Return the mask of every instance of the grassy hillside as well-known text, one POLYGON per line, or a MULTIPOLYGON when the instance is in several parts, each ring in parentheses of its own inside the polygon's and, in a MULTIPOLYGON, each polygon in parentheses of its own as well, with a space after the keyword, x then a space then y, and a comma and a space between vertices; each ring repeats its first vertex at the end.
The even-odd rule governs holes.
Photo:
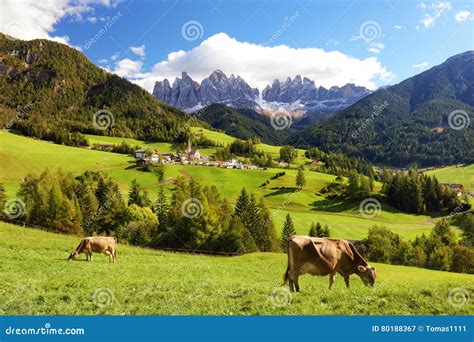
MULTIPOLYGON (((107 72, 91 63, 84 54, 74 48, 48 40, 39 39, 28 41, 7 39, 5 35, 0 34, 0 86, 0 127, 10 126, 10 119, 14 127, 28 135, 58 141, 60 133, 64 134, 72 130, 79 130, 85 133, 98 132, 102 124, 107 129, 104 134, 172 142, 176 140, 175 134, 180 133, 185 123, 185 115, 179 110, 160 102, 142 88, 116 75, 107 72), (102 110, 109 111, 101 118, 93 114, 102 110), (22 115, 18 115, 19 108, 24 108, 22 115)), ((186 134, 180 134, 182 140, 186 134)))
POLYGON ((149 142, 128 138, 124 138, 104 136, 90 135, 86 135, 90 145, 99 144, 114 144, 119 145, 124 141, 128 144, 132 146, 140 146, 144 148, 157 149, 161 152, 176 152, 176 147, 171 143, 149 142))
POLYGON ((59 145, 44 141, 36 140, 4 131, 0 130, 0 181, 5 183, 7 188, 8 194, 13 195, 21 178, 30 172, 39 173, 43 172, 45 168, 55 169, 59 168, 76 173, 80 173, 86 170, 108 169, 118 167, 125 168, 134 162, 133 158, 123 155, 112 153, 88 150, 80 148, 76 148, 59 145))
MULTIPOLYGON (((87 170, 105 170, 120 186, 123 196, 127 196, 130 184, 134 178, 148 190, 152 200, 154 200, 161 186, 165 186, 169 195, 173 180, 179 176, 196 178, 206 185, 215 185, 221 194, 231 202, 236 200, 240 190, 244 187, 253 192, 258 198, 262 197, 273 213, 278 233, 282 227, 284 218, 288 212, 292 215, 298 233, 307 234, 311 223, 317 221, 329 225, 333 236, 351 239, 361 239, 365 237, 369 228, 376 224, 381 224, 410 239, 422 233, 427 233, 434 227, 430 217, 425 215, 411 215, 399 212, 382 203, 382 210, 378 216, 373 218, 364 218, 359 211, 359 203, 341 203, 337 201, 329 201, 318 194, 321 188, 333 181, 335 177, 331 175, 305 171, 307 184, 302 191, 296 191, 295 184, 296 170, 284 170, 286 174, 263 187, 260 185, 283 169, 253 170, 227 169, 198 166, 168 165, 165 169, 164 178, 161 182, 154 173, 143 172, 135 168, 134 159, 125 155, 64 146, 24 137, 0 130, 0 181, 5 183, 8 196, 14 196, 20 181, 28 172, 41 173, 45 168, 56 169, 60 167, 75 174, 79 174, 87 170)), ((112 138, 96 137, 99 141, 121 143, 121 138, 112 138)), ((128 141, 134 144, 141 141, 128 141)))
POLYGON ((286 255, 282 253, 263 254, 259 253, 236 257, 217 257, 169 253, 119 245, 117 263, 109 264, 105 256, 96 254, 93 262, 85 262, 82 255, 78 261, 65 261, 69 253, 79 243, 79 238, 14 226, 0 222, 0 257, 2 261, 0 276, 0 313, 8 315, 25 314, 69 315, 80 314, 128 315, 195 314, 251 315, 323 315, 378 315, 408 314, 465 315, 474 313, 474 306, 471 301, 459 308, 452 306, 448 300, 449 291, 461 287, 467 291, 473 291, 474 276, 379 264, 374 264, 377 269, 377 282, 374 288, 364 287, 356 275, 351 277, 351 289, 346 289, 339 275, 332 291, 327 290, 328 277, 303 276, 300 281, 302 293, 292 295, 292 303, 278 307, 273 299, 272 292, 277 291, 286 299, 287 292, 281 288, 283 273, 286 267, 286 255), (99 294, 105 306, 101 307, 94 304, 94 293, 99 294))
POLYGON ((447 167, 428 171, 427 174, 432 175, 436 175, 439 181, 445 183, 458 183, 463 184, 464 188, 468 191, 474 191, 474 164, 470 164, 462 167, 454 166, 447 167))
MULTIPOLYGON (((236 138, 233 137, 221 132, 212 131, 204 128, 198 127, 191 127, 191 131, 194 133, 201 133, 206 137, 224 146, 233 142, 236 138)), ((274 159, 278 159, 280 155, 279 153, 281 146, 276 146, 262 143, 256 145, 256 149, 262 151, 271 155, 274 159)), ((298 153, 298 157, 295 161, 295 164, 303 164, 307 159, 304 155, 305 150, 301 149, 297 149, 298 153)))

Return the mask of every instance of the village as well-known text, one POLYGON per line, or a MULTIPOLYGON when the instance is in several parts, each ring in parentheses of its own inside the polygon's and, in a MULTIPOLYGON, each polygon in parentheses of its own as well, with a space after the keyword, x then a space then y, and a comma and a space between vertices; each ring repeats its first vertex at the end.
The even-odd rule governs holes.
POLYGON ((139 164, 163 164, 198 165, 200 166, 217 167, 232 169, 264 169, 252 164, 244 163, 236 159, 232 159, 225 161, 214 160, 214 156, 202 155, 198 149, 194 149, 189 145, 184 152, 179 153, 161 153, 156 149, 151 151, 143 148, 135 150, 134 156, 139 164))

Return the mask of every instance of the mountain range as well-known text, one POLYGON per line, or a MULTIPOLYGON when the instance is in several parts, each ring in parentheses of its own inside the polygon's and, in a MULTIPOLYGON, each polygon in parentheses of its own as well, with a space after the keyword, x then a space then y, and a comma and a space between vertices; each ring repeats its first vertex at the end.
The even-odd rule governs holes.
MULTIPOLYGON (((374 163, 395 166, 406 166, 412 164, 431 166, 474 162, 474 131, 472 120, 474 109, 474 50, 452 56, 441 64, 390 87, 385 87, 367 95, 365 89, 351 85, 325 91, 309 80, 298 76, 284 82, 276 81, 260 93, 238 76, 227 76, 219 70, 198 84, 185 74, 171 85, 165 81, 155 86, 155 95, 182 108, 192 105, 199 107, 206 103, 221 103, 206 107, 195 124, 212 126, 242 139, 259 137, 265 142, 276 144, 287 144, 303 148, 315 146, 325 151, 340 152, 350 156, 361 156, 374 163), (263 115, 253 109, 267 111, 261 104, 280 103, 291 105, 299 104, 307 108, 315 101, 345 101, 346 107, 322 122, 309 125, 301 125, 308 117, 294 118, 291 126, 282 130, 275 130, 268 115, 263 115)), ((189 117, 182 110, 158 100, 141 87, 96 66, 77 50, 52 41, 39 39, 30 41, 8 39, 0 33, 0 127, 13 128, 26 135, 62 143, 74 132, 120 136, 152 141, 186 142, 189 117), (110 126, 103 129, 94 122, 96 114, 104 111, 111 114, 110 126)))
POLYGON ((288 143, 300 147, 317 146, 327 151, 340 151, 348 155, 361 155, 372 162, 397 166, 413 164, 424 166, 469 163, 474 162, 474 129, 472 121, 474 110, 474 51, 470 51, 450 57, 445 62, 422 73, 407 79, 396 85, 380 89, 349 107, 339 112, 321 124, 312 125, 288 138, 288 143))
POLYGON ((157 99, 186 111, 190 112, 209 104, 218 103, 224 104, 237 109, 248 108, 260 113, 271 112, 282 108, 288 111, 296 117, 320 115, 334 113, 345 108, 371 93, 369 89, 351 84, 347 84, 341 87, 334 86, 328 89, 321 86, 317 87, 313 81, 305 77, 298 75, 293 79, 289 77, 283 82, 275 80, 260 93, 257 88, 253 88, 239 76, 232 75, 228 77, 220 70, 216 70, 208 77, 204 79, 199 83, 193 80, 187 73, 183 72, 181 78, 176 78, 171 86, 168 79, 156 82, 152 93, 157 99))

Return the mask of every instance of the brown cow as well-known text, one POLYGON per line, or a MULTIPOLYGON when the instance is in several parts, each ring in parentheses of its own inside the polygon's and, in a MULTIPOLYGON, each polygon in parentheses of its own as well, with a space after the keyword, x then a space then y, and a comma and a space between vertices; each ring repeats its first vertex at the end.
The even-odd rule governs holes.
POLYGON ((86 260, 92 260, 92 252, 103 253, 109 257, 109 262, 115 262, 117 253, 117 238, 113 237, 93 236, 95 237, 85 237, 80 243, 76 249, 72 251, 68 259, 69 260, 75 260, 80 253, 85 252, 86 254, 86 260))
POLYGON ((322 238, 314 238, 306 236, 293 236, 288 239, 288 264, 284 279, 285 284, 289 280, 290 291, 293 292, 295 287, 297 292, 299 292, 298 276, 308 273, 319 276, 330 275, 329 290, 334 283, 336 272, 343 276, 347 287, 349 287, 349 278, 351 274, 357 274, 366 286, 374 286, 375 279, 376 275, 375 268, 369 265, 350 242, 345 240, 322 238))

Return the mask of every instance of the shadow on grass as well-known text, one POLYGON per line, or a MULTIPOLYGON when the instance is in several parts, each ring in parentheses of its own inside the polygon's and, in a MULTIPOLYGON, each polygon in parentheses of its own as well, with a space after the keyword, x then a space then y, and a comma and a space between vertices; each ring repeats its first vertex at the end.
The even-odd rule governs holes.
POLYGON ((138 169, 138 164, 137 166, 136 161, 128 161, 127 163, 132 165, 127 166, 125 169, 125 170, 138 169))
POLYGON ((263 196, 264 197, 269 197, 287 194, 291 193, 295 193, 299 189, 295 187, 282 187, 280 188, 271 188, 271 190, 275 190, 275 189, 277 190, 263 196))

